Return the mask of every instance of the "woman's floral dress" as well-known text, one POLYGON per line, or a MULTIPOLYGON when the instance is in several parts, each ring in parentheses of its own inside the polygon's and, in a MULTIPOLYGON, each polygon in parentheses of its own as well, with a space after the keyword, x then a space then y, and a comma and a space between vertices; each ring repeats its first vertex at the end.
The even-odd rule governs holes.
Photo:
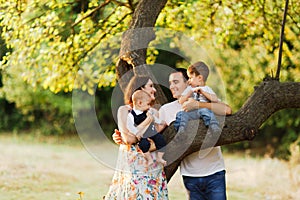
MULTIPOLYGON (((168 200, 167 182, 165 174, 162 165, 155 163, 149 167, 147 166, 147 162, 142 152, 137 145, 120 145, 119 151, 119 155, 115 172, 109 190, 104 199, 107 200, 168 200)), ((152 153, 155 162, 156 153, 152 153)))

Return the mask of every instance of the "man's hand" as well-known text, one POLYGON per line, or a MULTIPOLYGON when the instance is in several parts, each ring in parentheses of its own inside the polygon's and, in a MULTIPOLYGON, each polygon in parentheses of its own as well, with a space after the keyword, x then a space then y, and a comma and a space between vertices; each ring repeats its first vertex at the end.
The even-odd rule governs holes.
POLYGON ((189 98, 187 101, 182 104, 182 107, 184 111, 188 112, 199 108, 199 102, 193 99, 194 98, 189 98))

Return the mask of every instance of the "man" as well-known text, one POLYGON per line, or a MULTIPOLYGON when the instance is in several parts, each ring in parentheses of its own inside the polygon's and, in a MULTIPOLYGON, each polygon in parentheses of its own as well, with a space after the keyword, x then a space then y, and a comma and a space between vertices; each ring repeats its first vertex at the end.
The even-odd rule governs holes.
MULTIPOLYGON (((226 198, 225 166, 220 147, 214 147, 196 152, 184 158, 180 165, 180 170, 184 184, 189 194, 189 200, 200 200, 204 199, 213 200, 225 200, 226 198)), ((213 110, 217 114, 224 115, 231 114, 231 108, 222 103, 205 103, 190 99, 182 105, 178 101, 182 93, 188 85, 186 71, 185 69, 177 69, 177 71, 170 74, 169 79, 170 89, 174 98, 178 99, 177 100, 166 104, 161 107, 159 111, 159 118, 165 121, 168 126, 176 119, 176 113, 182 110, 188 111, 201 108, 208 108, 213 110)))

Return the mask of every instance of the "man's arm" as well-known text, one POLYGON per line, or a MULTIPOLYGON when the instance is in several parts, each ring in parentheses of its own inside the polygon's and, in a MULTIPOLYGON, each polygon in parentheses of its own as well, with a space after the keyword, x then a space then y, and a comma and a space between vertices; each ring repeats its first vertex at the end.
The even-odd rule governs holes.
POLYGON ((178 100, 180 104, 182 104, 188 100, 192 95, 193 91, 191 90, 189 91, 185 94, 181 96, 178 100))
POLYGON ((200 102, 190 98, 189 100, 184 103, 183 103, 182 107, 184 111, 189 111, 201 108, 207 108, 213 111, 215 114, 220 115, 228 115, 232 114, 232 110, 231 107, 224 103, 220 102, 214 103, 210 103, 200 102))
POLYGON ((192 98, 192 95, 194 91, 193 91, 191 86, 188 86, 183 92, 179 98, 178 99, 179 103, 182 104, 187 101, 191 96, 192 98))

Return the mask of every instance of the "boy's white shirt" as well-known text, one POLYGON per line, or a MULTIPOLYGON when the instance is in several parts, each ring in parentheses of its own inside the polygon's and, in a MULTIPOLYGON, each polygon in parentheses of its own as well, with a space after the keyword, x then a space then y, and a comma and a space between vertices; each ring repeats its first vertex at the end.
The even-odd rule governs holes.
MULTIPOLYGON (((135 135, 137 135, 138 131, 138 128, 133 124, 135 124, 134 122, 134 118, 131 112, 129 112, 127 116, 127 127, 128 131, 134 134, 135 135)), ((143 113, 143 111, 135 109, 134 107, 133 110, 137 115, 138 115, 142 113, 143 113)))
MULTIPOLYGON (((205 85, 206 86, 201 86, 195 87, 189 86, 183 91, 182 95, 185 96, 183 95, 189 94, 187 93, 191 91, 196 92, 194 91, 200 88, 204 91, 210 94, 216 95, 215 93, 209 86, 205 85)), ((204 95, 200 94, 199 99, 200 102, 208 102, 208 100, 204 95)))
MULTIPOLYGON (((180 169, 181 175, 195 177, 201 177, 211 175, 215 173, 220 171, 225 170, 225 165, 221 150, 219 146, 217 147, 213 147, 205 150, 201 150, 190 155, 184 158, 180 165, 180 169)), ((159 118, 164 121, 169 125, 174 121, 175 121, 177 112, 182 110, 181 104, 177 100, 172 102, 165 104, 160 108, 159 113, 159 118)))
MULTIPOLYGON (((135 124, 134 122, 134 118, 132 114, 133 113, 128 113, 127 120, 127 128, 129 131, 130 132, 134 134, 135 135, 137 135, 138 131, 137 127, 133 124, 135 124)), ((153 115, 154 119, 154 123, 160 124, 164 122, 159 118, 154 115, 154 111, 153 108, 150 108, 148 112, 153 115)), ((133 110, 136 114, 137 115, 142 114, 143 112, 143 111, 133 108, 133 110)))

